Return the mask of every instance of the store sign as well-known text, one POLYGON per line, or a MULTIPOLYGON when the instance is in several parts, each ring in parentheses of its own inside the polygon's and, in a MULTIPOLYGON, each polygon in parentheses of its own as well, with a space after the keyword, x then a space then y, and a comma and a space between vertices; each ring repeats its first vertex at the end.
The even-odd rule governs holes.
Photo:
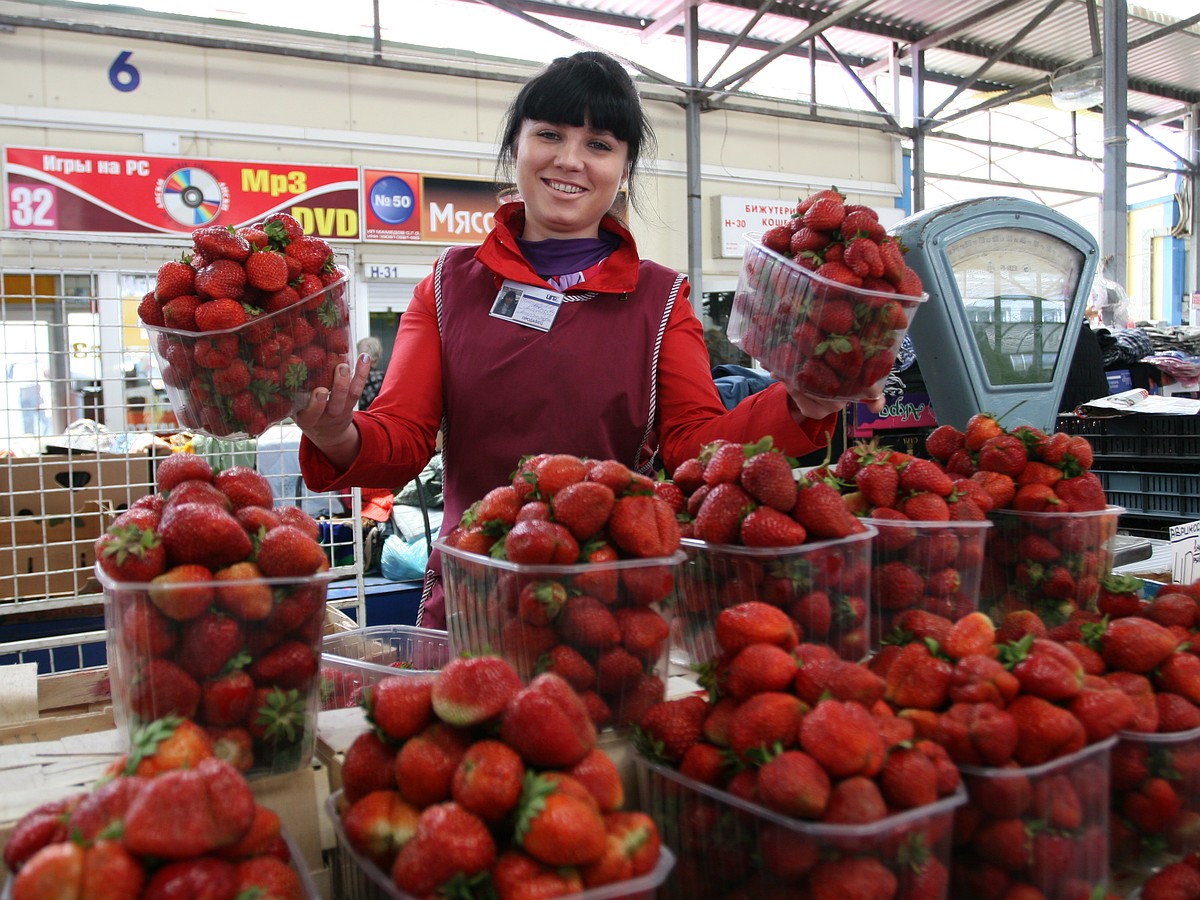
POLYGON ((1191 584, 1200 578, 1200 521, 1193 521, 1183 524, 1169 526, 1168 531, 1172 556, 1172 582, 1178 584, 1191 584))
POLYGON ((797 203, 778 200, 768 200, 761 198, 746 198, 721 195, 718 199, 718 226, 720 256, 728 258, 742 258, 745 246, 744 237, 747 233, 761 233, 775 226, 789 223, 797 203))
POLYGON ((429 175, 391 170, 363 169, 364 236, 367 241, 462 243, 479 243, 490 230, 495 210, 499 204, 494 183, 490 180, 449 176, 429 175))
POLYGON ((360 181, 358 167, 195 159, 150 155, 130 155, 41 148, 6 147, 5 152, 7 228, 18 231, 185 235, 206 225, 242 225, 256 222, 275 212, 288 212, 299 220, 307 233, 329 239, 356 240, 360 237, 359 208, 360 181))

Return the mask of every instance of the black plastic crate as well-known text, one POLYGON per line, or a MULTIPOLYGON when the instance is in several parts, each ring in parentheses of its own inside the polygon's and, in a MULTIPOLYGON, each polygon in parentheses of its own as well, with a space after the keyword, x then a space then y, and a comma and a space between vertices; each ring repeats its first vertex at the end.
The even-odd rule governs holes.
POLYGON ((1086 418, 1064 416, 1057 419, 1056 430, 1085 436, 1092 445, 1095 458, 1138 458, 1153 464, 1170 464, 1200 459, 1200 415, 1154 415, 1132 414, 1118 417, 1086 418))
POLYGON ((1178 518, 1190 520, 1200 518, 1200 474, 1186 474, 1177 472, 1121 471, 1093 470, 1103 484, 1109 503, 1121 506, 1130 513, 1150 516, 1178 518))

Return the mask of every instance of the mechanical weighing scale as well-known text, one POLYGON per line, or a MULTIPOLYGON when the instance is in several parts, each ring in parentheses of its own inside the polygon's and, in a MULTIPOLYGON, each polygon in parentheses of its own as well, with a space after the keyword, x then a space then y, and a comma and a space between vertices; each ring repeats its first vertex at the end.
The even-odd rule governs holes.
POLYGON ((982 412, 994 413, 1006 429, 1025 424, 1052 431, 1084 316, 1100 252, 1094 237, 1079 225, 1049 207, 1017 198, 992 197, 958 202, 913 214, 889 229, 906 246, 906 263, 919 274, 929 298, 914 315, 909 332, 938 423, 964 428, 971 415, 982 412))

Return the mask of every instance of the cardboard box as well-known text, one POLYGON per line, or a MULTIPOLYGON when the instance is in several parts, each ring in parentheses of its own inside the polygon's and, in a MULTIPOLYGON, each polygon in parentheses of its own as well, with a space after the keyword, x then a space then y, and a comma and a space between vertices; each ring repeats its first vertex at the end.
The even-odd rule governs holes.
POLYGON ((0 516, 9 517, 24 515, 49 516, 69 514, 81 510, 84 498, 102 503, 115 512, 125 509, 135 500, 152 491, 152 467, 146 455, 116 455, 76 452, 62 455, 51 454, 34 457, 11 457, 0 460, 0 516))
POLYGON ((103 516, 97 507, 74 514, 58 514, 43 516, 28 515, 0 518, 0 599, 38 598, 99 590, 93 581, 94 544, 102 532, 103 516))

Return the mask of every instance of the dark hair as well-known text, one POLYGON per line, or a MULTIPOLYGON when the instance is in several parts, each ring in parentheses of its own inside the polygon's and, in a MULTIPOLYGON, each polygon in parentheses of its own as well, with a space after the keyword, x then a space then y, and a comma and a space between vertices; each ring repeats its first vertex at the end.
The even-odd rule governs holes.
POLYGON ((503 174, 511 171, 518 134, 524 120, 534 120, 569 126, 588 126, 610 132, 628 145, 628 161, 631 179, 643 152, 653 152, 654 138, 651 126, 643 110, 635 84, 621 64, 606 54, 594 51, 584 51, 568 57, 558 57, 523 86, 508 108, 501 137, 498 165, 503 174))

